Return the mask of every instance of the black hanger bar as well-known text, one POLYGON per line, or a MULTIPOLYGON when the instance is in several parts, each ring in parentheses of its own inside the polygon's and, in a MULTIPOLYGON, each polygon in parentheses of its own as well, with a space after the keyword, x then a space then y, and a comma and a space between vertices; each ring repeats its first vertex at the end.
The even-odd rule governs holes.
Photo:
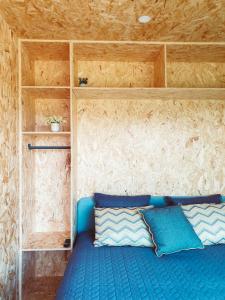
POLYGON ((33 146, 30 144, 28 144, 28 149, 31 150, 52 150, 50 149, 56 150, 67 149, 71 149, 71 147, 69 146, 33 146))

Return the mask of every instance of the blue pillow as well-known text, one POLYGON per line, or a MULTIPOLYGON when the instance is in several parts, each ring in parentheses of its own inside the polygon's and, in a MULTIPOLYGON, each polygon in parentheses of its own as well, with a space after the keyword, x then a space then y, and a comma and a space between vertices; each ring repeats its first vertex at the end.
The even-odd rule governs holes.
POLYGON ((167 196, 165 198, 166 204, 170 206, 175 205, 183 205, 198 204, 209 203, 207 204, 213 203, 217 204, 221 203, 222 197, 220 194, 214 194, 216 195, 202 196, 182 196, 184 197, 174 196, 175 197, 167 196))
POLYGON ((95 207, 101 207, 105 208, 114 207, 120 208, 121 207, 136 207, 147 206, 149 205, 151 196, 149 195, 129 196, 124 196, 110 195, 99 193, 94 193, 94 197, 95 207))
POLYGON ((174 207, 156 208, 145 210, 139 210, 143 217, 145 222, 148 226, 150 231, 155 248, 156 255, 159 257, 165 254, 169 254, 177 252, 184 250, 195 249, 203 249, 204 247, 201 241, 196 234, 191 225, 185 216, 180 206, 172 206, 174 207))

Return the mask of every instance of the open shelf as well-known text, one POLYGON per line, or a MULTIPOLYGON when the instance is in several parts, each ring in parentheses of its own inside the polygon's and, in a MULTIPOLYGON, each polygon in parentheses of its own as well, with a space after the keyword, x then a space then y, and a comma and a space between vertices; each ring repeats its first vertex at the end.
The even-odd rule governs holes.
POLYGON ((29 131, 25 132, 25 131, 21 133, 24 135, 49 135, 53 136, 62 135, 70 135, 70 132, 62 132, 64 131, 58 132, 46 132, 48 131, 44 132, 34 132, 36 131, 32 132, 27 132, 29 131))
POLYGON ((88 78, 88 87, 161 87, 165 86, 165 78, 164 71, 165 67, 164 62, 164 46, 158 45, 147 45, 125 44, 108 43, 108 44, 83 43, 74 45, 74 78, 75 86, 79 86, 79 82, 78 78, 88 78))
POLYGON ((225 46, 211 45, 167 45, 167 87, 188 88, 225 88, 225 46))
POLYGON ((70 251, 43 251, 29 251, 23 252, 22 276, 23 294, 23 300, 38 300, 42 299, 47 300, 51 300, 55 299, 57 289, 64 274, 65 269, 70 255, 70 251))
POLYGON ((71 238, 70 237, 70 233, 69 231, 67 232, 34 232, 27 236, 23 243, 23 251, 42 250, 49 250, 47 249, 54 250, 68 250, 72 247, 66 248, 63 247, 65 239, 71 238))
POLYGON ((55 88, 60 89, 70 89, 70 87, 68 86, 35 86, 31 85, 33 86, 23 86, 20 88, 25 89, 37 89, 35 90, 40 89, 57 89, 55 88))
POLYGON ((35 146, 65 146, 70 145, 70 136, 66 135, 23 135, 23 174, 24 182, 23 186, 22 205, 23 211, 22 217, 23 223, 22 229, 23 231, 22 244, 23 249, 58 249, 63 248, 63 243, 65 238, 70 238, 71 226, 71 219, 70 182, 71 154, 69 149, 57 150, 28 150, 28 144, 35 146))
POLYGON ((184 89, 176 88, 75 88, 73 91, 75 97, 81 99, 143 99, 167 100, 171 99, 172 100, 225 100, 225 88, 213 88, 215 89, 207 88, 182 88, 184 89))
POLYGON ((35 43, 27 42, 23 42, 22 45, 22 86, 70 86, 70 74, 69 51, 69 43, 62 43, 40 42, 33 42, 35 43))
POLYGON ((70 131, 70 89, 59 89, 55 88, 53 89, 43 88, 41 89, 23 89, 22 94, 23 121, 22 128, 23 126, 23 132, 47 132, 49 135, 50 126, 46 124, 46 118, 53 115, 59 116, 63 117, 66 122, 62 124, 62 132, 57 134, 62 134, 63 131, 68 132, 70 131))

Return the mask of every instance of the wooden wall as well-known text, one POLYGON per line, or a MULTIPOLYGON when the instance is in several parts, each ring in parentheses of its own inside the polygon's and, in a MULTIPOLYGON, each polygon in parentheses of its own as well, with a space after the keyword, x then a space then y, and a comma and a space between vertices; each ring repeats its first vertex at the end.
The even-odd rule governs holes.
POLYGON ((17 71, 16 55, 17 47, 16 39, 15 38, 5 21, 0 16, 0 122, 0 181, 0 299, 13 299, 15 293, 17 265, 18 233, 17 235, 18 225, 18 161, 17 148, 16 144, 17 140, 17 116, 16 112, 17 106, 17 95, 16 91, 17 71))
POLYGON ((200 101, 190 100, 129 100, 119 99, 113 100, 105 99, 89 100, 78 100, 78 167, 77 174, 78 198, 89 195, 96 191, 115 194, 139 194, 146 193, 162 195, 193 195, 213 193, 225 193, 224 176, 225 138, 225 102, 221 100, 204 100, 200 101))

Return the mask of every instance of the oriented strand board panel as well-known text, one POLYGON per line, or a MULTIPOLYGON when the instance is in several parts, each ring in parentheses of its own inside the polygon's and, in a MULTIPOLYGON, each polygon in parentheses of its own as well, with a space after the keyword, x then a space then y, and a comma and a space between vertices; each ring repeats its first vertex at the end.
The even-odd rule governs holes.
POLYGON ((88 86, 91 87, 156 87, 164 86, 164 48, 160 45, 149 45, 145 44, 141 45, 131 44, 117 44, 113 43, 103 44, 90 43, 78 44, 74 43, 74 64, 75 86, 79 86, 78 78, 88 78, 88 86))
POLYGON ((195 87, 203 88, 201 87, 212 88, 225 88, 225 46, 207 45, 173 45, 167 46, 167 81, 168 87, 190 87, 197 88, 195 87))
POLYGON ((144 0, 132 1, 128 0, 112 1, 105 0, 69 1, 24 0, 13 1, 7 0, 0 0, 0 6, 1 12, 4 16, 10 25, 17 33, 20 37, 56 39, 102 40, 149 40, 154 41, 158 40, 165 41, 225 41, 224 23, 225 5, 224 0, 194 0, 190 1, 184 0, 160 0, 154 1, 144 0), (144 14, 152 16, 152 20, 147 24, 139 24, 138 17, 144 14))
POLYGON ((15 296, 17 265, 18 235, 18 163, 17 140, 17 93, 16 89, 17 75, 17 62, 16 58, 17 50, 17 43, 16 38, 3 19, 0 16, 0 118, 1 122, 0 135, 0 299, 11 299, 15 296))
POLYGON ((46 122, 47 117, 54 115, 63 117, 65 122, 61 126, 61 131, 70 131, 70 95, 68 89, 23 89, 22 97, 23 109, 23 131, 38 131, 45 132, 50 131, 50 126, 46 122))
POLYGON ((190 100, 188 99, 197 100, 202 100, 202 101, 215 99, 220 100, 225 100, 225 88, 212 88, 214 89, 206 88, 159 88, 123 88, 124 89, 118 88, 88 88, 80 87, 73 90, 74 97, 81 99, 114 99, 120 101, 126 99, 131 100, 144 100, 142 99, 151 100, 190 100))
POLYGON ((150 62, 129 62, 97 61, 78 61, 78 78, 75 78, 75 85, 79 87, 78 79, 79 77, 84 78, 88 78, 88 87, 154 87, 154 64, 150 62))
POLYGON ((84 60, 91 61, 89 60, 108 61, 128 61, 147 62, 151 61, 152 63, 158 57, 159 53, 163 50, 163 46, 159 45, 137 44, 127 43, 123 44, 115 43, 79 43, 81 44, 74 43, 74 56, 75 60, 84 60))
POLYGON ((39 248, 40 246, 48 248, 59 248, 63 243, 65 237, 64 232, 70 232, 70 150, 28 150, 27 146, 29 142, 33 145, 62 146, 70 145, 70 139, 66 136, 38 136, 25 136, 23 149, 24 157, 24 178, 32 177, 31 183, 29 181, 24 185, 23 206, 23 234, 24 232, 23 243, 25 248, 39 248), (59 241, 60 243, 57 247, 57 239, 54 243, 54 232, 59 232, 59 241), (47 233, 42 236, 42 240, 39 233, 47 233), (52 232, 53 240, 50 237, 52 232), (36 239, 34 238, 37 232, 36 239))
POLYGON ((116 194, 143 194, 147 193, 159 195, 193 195, 217 193, 225 193, 225 175, 224 170, 225 144, 225 102, 221 100, 207 100, 203 101, 193 100, 140 100, 119 99, 111 100, 106 98, 94 100, 78 99, 78 159, 77 180, 78 198, 90 195, 94 192, 100 192, 116 194))
POLYGON ((33 43, 27 42, 29 43, 22 43, 22 85, 27 86, 69 86, 70 82, 69 73, 70 75, 69 66, 69 43, 49 43, 45 42, 37 43, 38 42, 33 43))
POLYGON ((167 64, 167 83, 168 87, 172 87, 183 88, 185 87, 190 88, 225 88, 225 62, 223 63, 204 62, 200 63, 173 62, 167 64))
POLYGON ((23 255, 23 299, 28 300, 32 299, 39 300, 46 299, 51 300, 49 299, 55 300, 56 291, 59 285, 65 270, 68 259, 70 252, 68 251, 41 251, 39 252, 24 252, 23 255))

